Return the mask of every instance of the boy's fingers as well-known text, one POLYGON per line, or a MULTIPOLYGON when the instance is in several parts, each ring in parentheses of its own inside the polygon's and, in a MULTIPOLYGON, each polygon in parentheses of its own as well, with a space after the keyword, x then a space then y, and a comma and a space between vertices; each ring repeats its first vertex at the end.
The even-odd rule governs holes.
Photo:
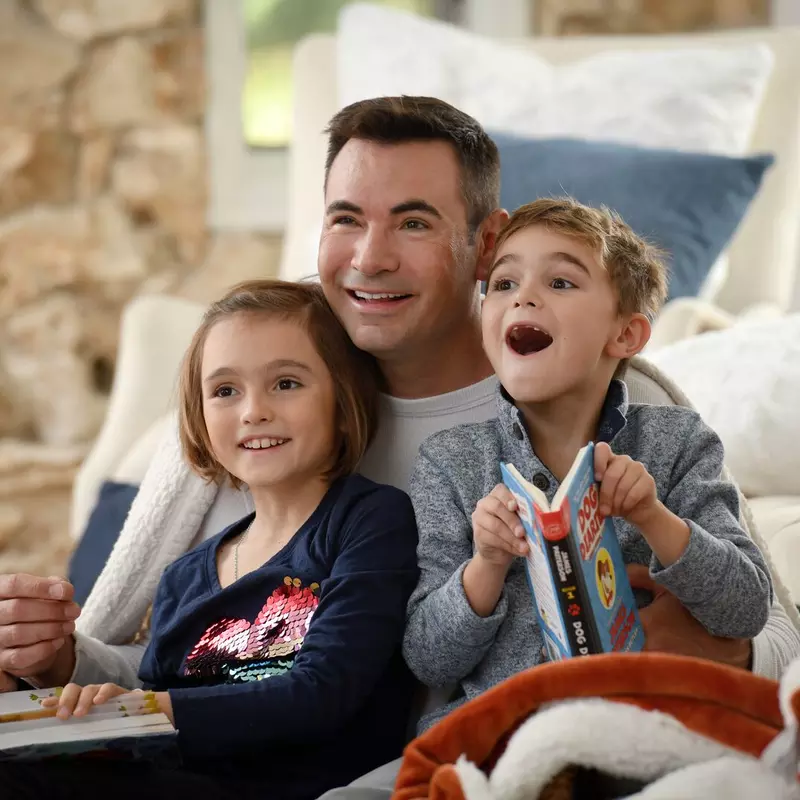
POLYGON ((595 480, 602 480, 609 462, 613 456, 610 446, 604 442, 600 442, 595 445, 594 458, 595 480))
POLYGON ((631 492, 641 478, 641 473, 634 470, 627 470, 621 477, 614 492, 612 504, 612 510, 616 509, 618 513, 634 506, 635 502, 631 503, 631 492))
POLYGON ((606 471, 600 484, 599 501, 599 511, 605 515, 610 515, 613 509, 613 503, 617 488, 627 469, 629 462, 622 458, 615 458, 606 471))
POLYGON ((511 530, 515 532, 518 537, 524 535, 524 530, 516 513, 508 509, 499 498, 490 495, 483 502, 482 510, 483 512, 482 517, 486 525, 489 524, 489 520, 495 519, 499 523, 511 530))
POLYGON ((527 552, 527 543, 516 538, 512 532, 507 528, 503 526, 494 526, 490 529, 485 527, 480 530, 479 537, 481 544, 485 546, 502 550, 514 556, 521 555, 527 552))
POLYGON ((489 496, 495 498, 507 509, 515 513, 518 505, 516 499, 513 494, 505 484, 499 484, 494 487, 489 496))
POLYGON ((643 501, 647 495, 648 491, 648 482, 644 474, 640 474, 629 490, 623 502, 622 509, 623 513, 627 513, 631 511, 643 501))

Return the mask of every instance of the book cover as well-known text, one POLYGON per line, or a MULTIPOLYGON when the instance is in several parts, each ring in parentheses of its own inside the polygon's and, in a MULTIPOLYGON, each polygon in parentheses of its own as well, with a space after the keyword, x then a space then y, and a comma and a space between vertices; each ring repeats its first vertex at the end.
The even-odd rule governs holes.
POLYGON ((607 652, 640 651, 644 643, 644 635, 612 520, 601 515, 598 508, 599 488, 594 478, 594 445, 590 443, 579 452, 569 472, 550 504, 542 492, 525 479, 512 464, 500 464, 503 480, 518 501, 520 518, 525 529, 529 546, 526 568, 538 620, 542 630, 549 659, 555 660, 607 652))
POLYGON ((95 707, 84 717, 61 720, 55 716, 56 709, 42 708, 40 700, 59 691, 51 689, 31 692, 14 692, 0 695, 0 760, 30 761, 57 758, 87 757, 104 758, 142 759, 170 766, 178 764, 177 732, 166 716, 158 711, 152 692, 125 694, 95 707))

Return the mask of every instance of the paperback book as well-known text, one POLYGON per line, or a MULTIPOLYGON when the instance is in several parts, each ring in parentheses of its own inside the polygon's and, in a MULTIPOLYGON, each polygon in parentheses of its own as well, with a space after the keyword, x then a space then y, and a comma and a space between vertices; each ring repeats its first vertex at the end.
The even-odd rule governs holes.
POLYGON ((177 732, 166 715, 160 712, 153 692, 133 692, 121 695, 91 709, 87 715, 63 720, 56 716, 57 708, 43 708, 40 701, 59 692, 56 688, 38 691, 0 694, 0 760, 39 760, 56 757, 73 757, 90 755, 173 763, 177 760, 177 732))
POLYGON ((612 652, 634 652, 643 649, 644 635, 612 520, 599 513, 599 488, 594 476, 594 444, 590 443, 580 450, 569 472, 549 504, 544 493, 523 477, 512 464, 501 464, 503 480, 516 498, 529 546, 526 567, 537 616, 542 630, 549 660, 559 660, 579 656, 612 652))

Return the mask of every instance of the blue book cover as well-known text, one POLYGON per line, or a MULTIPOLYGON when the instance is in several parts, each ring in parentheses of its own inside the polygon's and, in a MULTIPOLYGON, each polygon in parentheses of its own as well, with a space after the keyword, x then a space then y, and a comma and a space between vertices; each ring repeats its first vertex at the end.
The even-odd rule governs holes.
POLYGON ((542 492, 523 478, 512 464, 500 464, 503 480, 518 501, 520 518, 526 531, 528 541, 527 572, 537 615, 550 661, 599 653, 640 651, 645 641, 636 604, 612 521, 599 513, 598 502, 599 487, 594 477, 594 443, 589 444, 580 450, 570 470, 550 504, 542 492))

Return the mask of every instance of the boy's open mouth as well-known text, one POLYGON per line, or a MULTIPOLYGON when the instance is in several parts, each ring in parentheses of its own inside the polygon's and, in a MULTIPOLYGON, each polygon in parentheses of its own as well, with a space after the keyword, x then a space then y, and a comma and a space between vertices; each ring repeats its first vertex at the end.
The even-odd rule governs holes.
POLYGON ((523 356, 539 352, 547 348, 553 341, 552 336, 545 331, 531 324, 523 324, 512 325, 509 329, 506 335, 506 344, 516 353, 523 356))

